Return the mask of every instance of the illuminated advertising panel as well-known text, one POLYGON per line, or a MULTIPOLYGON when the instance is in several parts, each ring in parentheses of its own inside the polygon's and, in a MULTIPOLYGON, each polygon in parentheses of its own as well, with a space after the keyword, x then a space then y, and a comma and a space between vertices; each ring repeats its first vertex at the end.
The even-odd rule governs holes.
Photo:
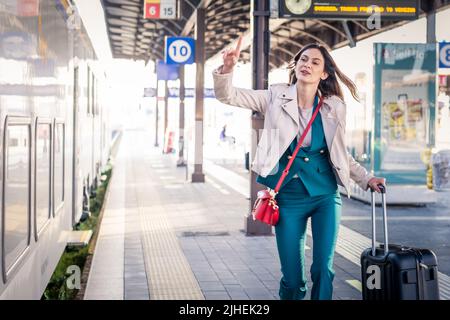
POLYGON ((434 146, 436 102, 436 44, 397 43, 375 43, 374 48, 375 56, 374 77, 375 83, 374 92, 375 102, 374 159, 374 171, 394 183, 425 184, 428 161, 426 156, 429 149, 434 146))

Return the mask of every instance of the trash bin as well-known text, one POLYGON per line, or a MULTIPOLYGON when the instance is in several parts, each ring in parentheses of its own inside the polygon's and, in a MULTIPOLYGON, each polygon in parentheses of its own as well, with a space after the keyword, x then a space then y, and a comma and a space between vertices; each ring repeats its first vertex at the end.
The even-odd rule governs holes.
POLYGON ((442 150, 434 154, 433 154, 431 162, 432 164, 433 184, 433 189, 436 191, 450 191, 450 150, 442 150))
POLYGON ((174 144, 175 136, 175 132, 173 131, 167 130, 166 133, 164 151, 163 149, 163 153, 175 153, 174 144))

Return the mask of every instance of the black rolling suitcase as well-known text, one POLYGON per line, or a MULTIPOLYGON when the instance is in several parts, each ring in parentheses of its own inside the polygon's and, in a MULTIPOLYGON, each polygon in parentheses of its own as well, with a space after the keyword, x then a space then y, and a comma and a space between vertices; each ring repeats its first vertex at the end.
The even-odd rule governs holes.
POLYGON ((384 227, 384 244, 375 248, 376 227, 375 226, 375 196, 374 191, 371 192, 372 210, 372 248, 365 249, 361 256, 362 290, 363 300, 439 300, 439 293, 437 260, 435 255, 431 250, 407 247, 399 245, 388 244, 387 220, 385 190, 383 186, 382 191, 383 223, 384 227))

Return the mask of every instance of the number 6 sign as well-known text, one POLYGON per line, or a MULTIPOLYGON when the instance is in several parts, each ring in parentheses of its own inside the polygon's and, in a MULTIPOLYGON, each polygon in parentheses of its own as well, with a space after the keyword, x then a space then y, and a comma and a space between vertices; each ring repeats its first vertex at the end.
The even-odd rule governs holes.
POLYGON ((193 38, 185 37, 166 37, 165 52, 165 64, 191 64, 195 62, 195 42, 193 38))
POLYGON ((144 6, 144 19, 159 19, 160 17, 160 3, 156 2, 151 2, 148 0, 146 0, 144 6))

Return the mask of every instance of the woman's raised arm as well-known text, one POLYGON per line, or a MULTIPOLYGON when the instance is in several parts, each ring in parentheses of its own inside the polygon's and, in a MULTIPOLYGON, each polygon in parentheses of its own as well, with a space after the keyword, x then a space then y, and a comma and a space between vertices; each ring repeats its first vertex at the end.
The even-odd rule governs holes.
POLYGON ((223 52, 223 65, 216 69, 213 73, 215 95, 218 100, 226 104, 253 110, 264 114, 270 101, 270 95, 269 90, 256 90, 239 88, 233 87, 232 83, 233 71, 234 67, 238 61, 240 54, 242 41, 242 37, 239 37, 236 48, 234 49, 228 49, 223 52))

